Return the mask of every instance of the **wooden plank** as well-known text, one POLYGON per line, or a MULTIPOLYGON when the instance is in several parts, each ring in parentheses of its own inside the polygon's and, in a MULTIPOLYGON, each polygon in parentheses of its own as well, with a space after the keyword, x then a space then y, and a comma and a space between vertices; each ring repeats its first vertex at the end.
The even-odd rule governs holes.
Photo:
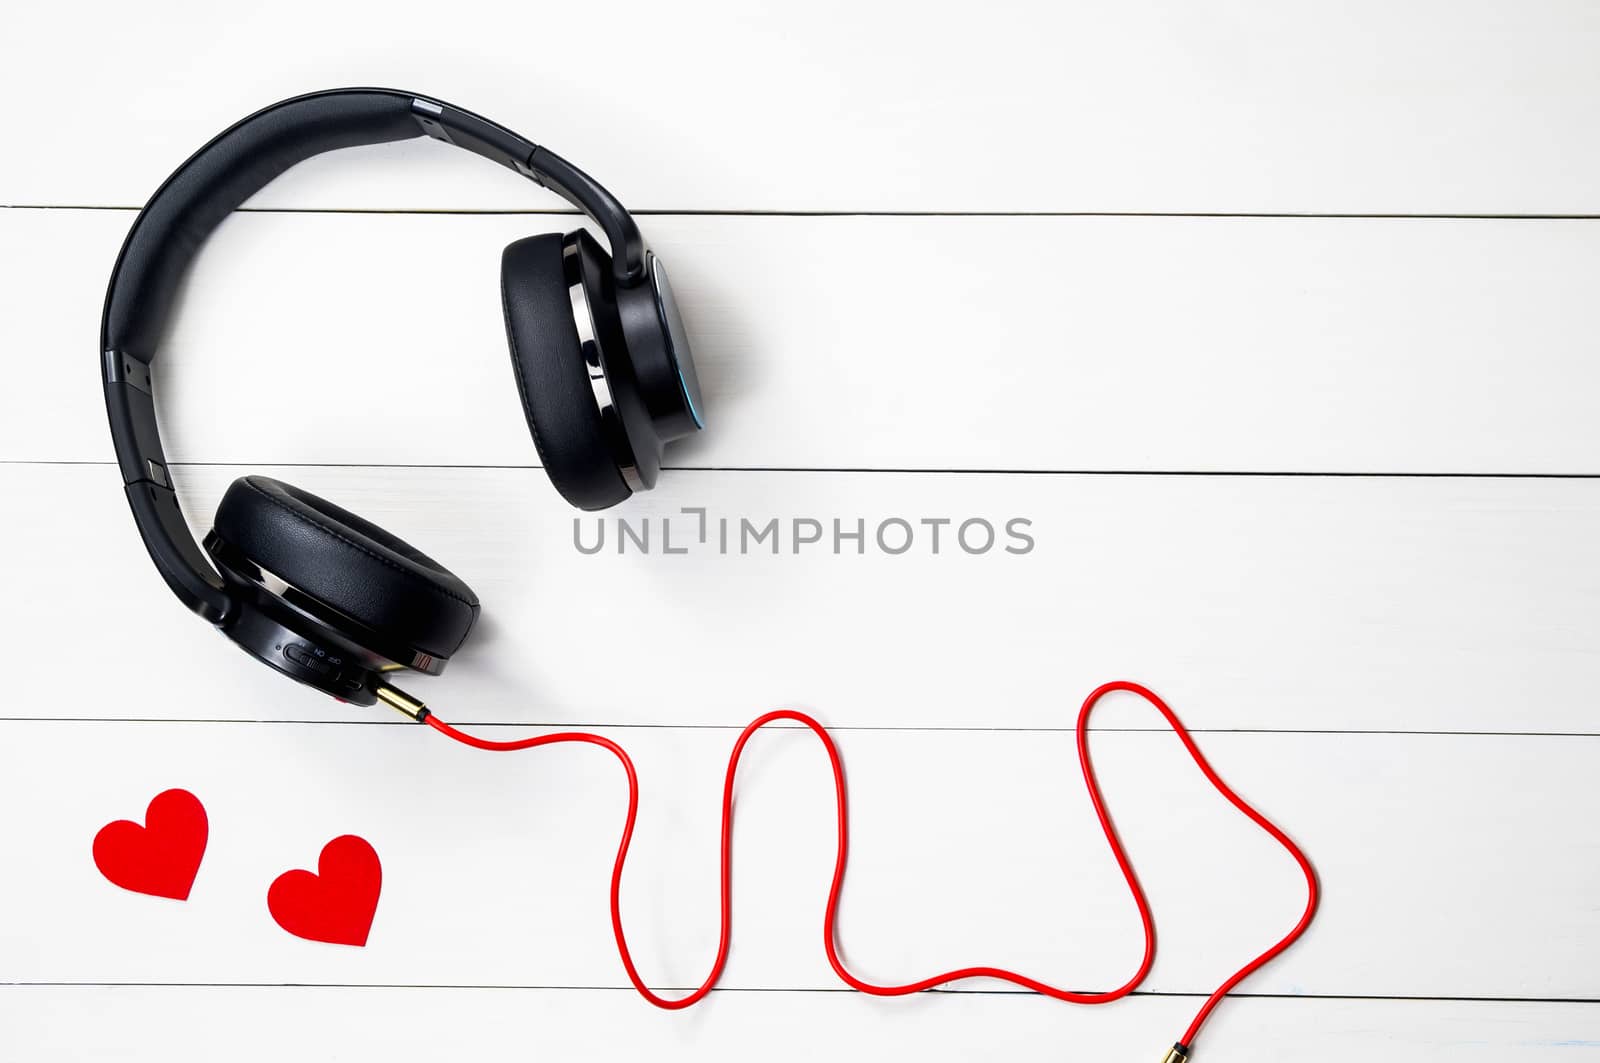
MULTIPOLYGON (((606 548, 588 557, 574 546, 575 518, 536 470, 264 469, 180 468, 176 472, 186 511, 204 529, 226 484, 247 470, 279 475, 385 525, 459 572, 486 602, 481 626, 441 679, 413 678, 418 694, 459 717, 478 720, 737 725, 775 705, 807 706, 835 725, 1069 728, 1086 692, 1109 678, 1135 678, 1164 691, 1192 726, 1205 728, 1593 732, 1600 578, 1589 558, 1600 535, 1600 484, 1593 480, 1519 481, 1317 478, 1101 477, 679 472, 621 513, 635 534, 651 535, 648 554, 606 517, 606 548), (998 535, 990 552, 970 555, 958 546, 959 522, 987 519, 998 535), (876 530, 892 517, 912 523, 913 549, 891 557, 877 543, 876 530), (1030 519, 1031 552, 1007 554, 1006 521, 1030 519), (824 538, 795 552, 795 519, 817 519, 824 538), (833 520, 867 529, 860 547, 833 538, 833 520), (741 544, 741 519, 782 538, 741 544), (949 517, 937 555, 923 519, 949 517), (696 541, 700 518, 684 507, 706 508, 707 542, 696 541), (722 520, 731 521, 728 553, 720 545, 722 520)), ((371 720, 374 711, 339 705, 250 662, 175 603, 144 555, 111 466, 0 466, 0 492, 24 503, 7 527, 12 608, 0 615, 0 640, 14 662, 3 715, 371 720), (120 685, 116 700, 91 699, 61 680, 88 659, 120 685)), ((1133 708, 1100 716, 1105 725, 1155 727, 1151 713, 1133 708)), ((575 525, 586 548, 601 534, 594 516, 575 525)), ((885 540, 898 549, 904 532, 890 525, 885 540)))
MULTIPOLYGON (((749 1060, 754 1043, 772 1063, 807 1063, 818 1058, 906 1058, 951 1063, 983 1058, 1055 1062, 1065 1054, 1094 1059, 1155 1059, 1169 1030, 1181 1030, 1193 1001, 1155 998, 1085 1014, 1035 997, 962 996, 888 1002, 841 994, 722 994, 700 1015, 664 1014, 616 992, 570 990, 499 992, 295 988, 87 988, 0 988, 0 1010, 11 1044, 31 1058, 90 1063, 113 1057, 128 1063, 158 1063, 208 1056, 226 1043, 228 1058, 243 1063, 271 1063, 313 1052, 328 1058, 380 1058, 397 1063, 428 1063, 441 1058, 589 1058, 633 1044, 650 1046, 651 1058, 665 1061, 749 1060)), ((1292 1058, 1303 1063, 1341 1063, 1352 1058, 1402 1058, 1419 1063, 1536 1063, 1571 1060, 1576 1049, 1600 1045, 1600 1005, 1349 1000, 1256 1000, 1224 1007, 1208 1027, 1198 1057, 1260 1063, 1292 1058)))
MULTIPOLYGON (((7 876, 0 894, 0 982, 261 983, 510 986, 626 986, 610 937, 604 893, 625 796, 617 766, 593 747, 499 756, 451 745, 424 727, 239 723, 0 723, 0 791, 14 808, 7 843, 36 873, 7 876), (89 857, 90 841, 104 821, 138 815, 155 792, 182 785, 206 803, 213 838, 190 901, 179 905, 121 891, 102 880, 89 857), (323 843, 346 832, 368 838, 384 862, 384 892, 366 949, 314 945, 284 934, 267 915, 264 891, 284 869, 312 866, 323 843)), ((1598 985, 1587 962, 1600 922, 1594 906, 1600 839, 1571 829, 1566 810, 1593 807, 1595 739, 1487 736, 1240 734, 1205 735, 1204 747, 1218 770, 1307 847, 1326 887, 1326 903, 1303 945, 1249 981, 1249 991, 1266 994, 1593 999, 1598 985), (1461 963, 1461 942, 1470 934, 1473 962, 1461 963)), ((841 736, 852 797, 852 863, 840 920, 847 961, 865 978, 890 982, 974 962, 998 963, 1080 987, 1119 984, 1138 962, 1138 922, 1076 776, 1069 736, 876 730, 841 736)), ((1294 922, 1304 899, 1296 868, 1274 843, 1209 790, 1170 734, 1112 733, 1094 738, 1095 765, 1154 909, 1161 945, 1148 990, 1202 994, 1294 922)), ((837 989, 817 939, 832 854, 831 790, 820 745, 806 731, 786 730, 759 738, 739 781, 734 951, 725 979, 730 988, 837 989)), ((623 893, 624 918, 644 977, 660 987, 697 985, 715 947, 716 815, 730 731, 662 727, 609 732, 636 756, 644 788, 639 834, 623 893)))
MULTIPOLYGON (((1600 209, 1600 160, 1589 104, 1600 91, 1600 17, 1583 0, 1552 0, 1530 5, 1359 2, 1311 8, 1251 0, 1202 7, 1159 1, 1047 4, 1002 0, 982 12, 822 2, 805 11, 721 1, 684 6, 620 0, 598 18, 589 8, 462 1, 449 18, 472 47, 450 47, 434 6, 411 0, 372 7, 290 0, 216 21, 170 1, 93 12, 91 33, 81 4, 44 5, 15 15, 0 56, 7 98, 50 101, 15 110, 7 134, 19 146, 0 173, 0 203, 139 204, 180 160, 232 121, 274 100, 325 85, 379 83, 444 95, 548 143, 606 181, 631 206, 663 209, 1594 213, 1600 209)), ((426 143, 307 166, 263 199, 277 206, 519 208, 552 202, 508 173, 426 143)))
MULTIPOLYGON (((1589 399, 1600 386, 1600 307, 1588 287, 1600 270, 1600 226, 1580 222, 1254 219, 658 217, 649 219, 650 236, 670 263, 698 348, 711 430, 668 454, 671 465, 729 467, 1541 473, 1600 473, 1600 428, 1589 399), (897 251, 915 270, 889 267, 897 251)), ((227 223, 203 256, 158 369, 172 461, 527 465, 537 461, 509 373, 496 276, 502 245, 528 233, 571 226, 572 217, 240 215, 227 223)), ((0 241, 30 251, 0 260, 0 279, 19 299, 0 323, 0 342, 27 355, 28 384, 0 395, 0 458, 108 461, 104 414, 91 360, 106 278, 131 216, 125 212, 8 211, 0 215, 0 241)))

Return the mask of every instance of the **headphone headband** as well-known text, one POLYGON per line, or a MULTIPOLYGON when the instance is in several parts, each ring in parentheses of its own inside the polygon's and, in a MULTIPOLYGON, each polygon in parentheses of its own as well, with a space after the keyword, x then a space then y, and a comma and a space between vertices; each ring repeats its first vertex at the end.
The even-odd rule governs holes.
POLYGON ((208 236, 233 210, 296 163, 341 148, 429 136, 479 154, 557 192, 602 227, 611 249, 614 281, 620 290, 645 282, 647 250, 636 224, 617 200, 589 176, 559 156, 472 112, 410 93, 378 88, 345 88, 312 93, 273 104, 231 126, 195 153, 163 183, 134 221, 112 273, 102 317, 101 346, 106 399, 114 443, 132 511, 151 556, 169 586, 187 606, 217 624, 233 613, 234 601, 190 532, 172 489, 156 420, 150 368, 184 273, 208 236))
POLYGON ((312 93, 276 103, 234 124, 195 153, 157 190, 134 223, 112 274, 103 320, 102 350, 118 350, 148 364, 169 314, 179 281, 201 244, 227 215, 293 165, 318 155, 343 148, 411 139, 425 134, 493 160, 558 193, 600 225, 611 249, 616 283, 627 288, 641 281, 645 271, 643 238, 622 204, 598 183, 561 157, 474 113, 441 102, 390 89, 351 88, 312 93))

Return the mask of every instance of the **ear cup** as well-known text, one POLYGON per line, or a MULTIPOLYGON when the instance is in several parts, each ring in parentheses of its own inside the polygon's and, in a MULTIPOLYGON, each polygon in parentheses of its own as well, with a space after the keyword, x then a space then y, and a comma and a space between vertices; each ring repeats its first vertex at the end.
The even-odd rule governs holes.
POLYGON ((620 425, 611 426, 609 434, 598 406, 575 317, 561 234, 544 234, 520 240, 506 247, 502 259, 502 294, 510 353, 526 418, 540 457, 554 486, 571 504, 585 510, 603 509, 624 500, 631 492, 618 467, 616 447, 620 425))
POLYGON ((435 561, 385 530, 326 500, 281 481, 261 476, 247 476, 234 481, 220 502, 214 522, 215 534, 248 560, 323 605, 360 623, 385 639, 445 660, 452 656, 469 633, 479 613, 479 599, 465 583, 435 561))

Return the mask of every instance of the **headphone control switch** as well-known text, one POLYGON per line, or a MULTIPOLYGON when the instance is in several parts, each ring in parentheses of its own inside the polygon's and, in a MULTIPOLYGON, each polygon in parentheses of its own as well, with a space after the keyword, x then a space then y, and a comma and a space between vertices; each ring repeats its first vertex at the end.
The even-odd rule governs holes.
POLYGON ((310 670, 320 675, 328 675, 334 671, 333 666, 326 661, 314 655, 307 646, 297 643, 292 643, 285 646, 283 652, 285 657, 290 661, 302 667, 310 670))

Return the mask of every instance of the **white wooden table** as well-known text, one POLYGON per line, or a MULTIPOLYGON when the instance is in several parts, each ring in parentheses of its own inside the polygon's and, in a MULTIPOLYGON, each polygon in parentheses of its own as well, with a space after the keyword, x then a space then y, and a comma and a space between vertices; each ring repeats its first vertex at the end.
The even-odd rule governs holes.
POLYGON ((288 94, 342 84, 398 85, 475 108, 562 152, 615 190, 670 266, 697 343, 711 426, 622 517, 683 520, 682 506, 751 520, 1030 519, 1031 553, 801 551, 583 554, 529 443, 506 364, 496 273, 505 242, 578 224, 560 202, 494 167, 426 141, 345 152, 299 166, 226 223, 202 254, 162 360, 164 429, 185 509, 202 530, 227 483, 250 470, 282 476, 370 517, 453 566, 485 599, 483 626, 442 679, 412 685, 460 723, 600 726, 639 758, 645 803, 623 905, 645 977, 663 988, 697 984, 715 944, 715 803, 735 729, 768 707, 803 707, 836 728, 850 774, 856 835, 841 929, 850 962, 885 981, 982 961, 1089 988, 1120 982, 1137 960, 1137 924, 1076 779, 1069 728, 1082 695, 1111 677, 1148 682, 1175 704, 1221 771, 1309 849, 1327 897, 1308 939, 1223 1006, 1198 1048, 1200 1060, 1568 1061, 1600 1050, 1599 560, 1600 7, 1569 2, 807 4, 280 3, 242 8, 165 1, 149 5, 37 4, 7 11, 0 56, 6 110, 0 209, 0 481, 7 692, 0 706, 0 1060, 1157 1059, 1213 985, 1293 921, 1300 895, 1290 860, 1207 790, 1153 714, 1129 697, 1109 705, 1092 743, 1157 915, 1161 952, 1144 992, 1108 1008, 1080 1009, 983 985, 888 1002, 841 991, 818 946, 833 827, 824 759, 803 731, 761 737, 740 785, 734 954, 722 990, 692 1013, 659 1014, 628 991, 607 931, 603 890, 624 793, 602 755, 573 747, 493 759, 298 688, 251 664, 175 604, 142 554, 112 464, 94 353, 105 280, 135 209, 183 157, 237 117, 288 94), (94 830, 180 784, 207 802, 213 839, 191 901, 178 905, 114 890, 88 860, 94 830), (369 837, 384 859, 385 890, 368 948, 310 945, 267 918, 266 884, 346 831, 369 837))

